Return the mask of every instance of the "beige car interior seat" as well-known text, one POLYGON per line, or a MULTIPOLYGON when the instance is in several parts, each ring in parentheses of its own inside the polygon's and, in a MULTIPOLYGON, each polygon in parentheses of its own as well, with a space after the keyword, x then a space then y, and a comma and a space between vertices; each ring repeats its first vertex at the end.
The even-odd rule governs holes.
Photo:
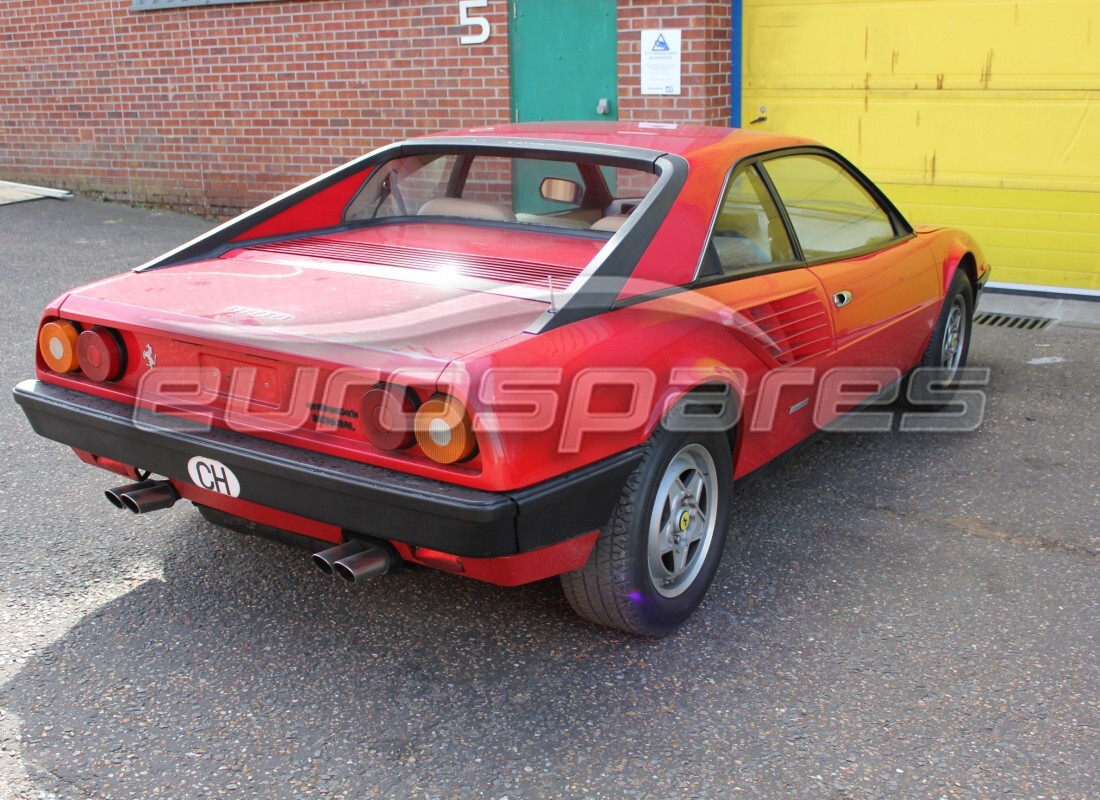
POLYGON ((424 203, 418 211, 418 215, 447 216, 509 222, 516 222, 517 218, 510 208, 498 203, 476 201, 458 198, 442 197, 431 199, 424 203))
POLYGON ((630 216, 624 213, 609 215, 598 220, 590 226, 592 230, 610 231, 614 232, 620 229, 630 216))

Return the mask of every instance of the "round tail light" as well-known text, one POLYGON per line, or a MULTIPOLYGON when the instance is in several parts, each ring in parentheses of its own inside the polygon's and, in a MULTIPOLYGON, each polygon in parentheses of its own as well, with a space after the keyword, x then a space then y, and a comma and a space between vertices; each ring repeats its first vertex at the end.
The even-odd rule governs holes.
POLYGON ((76 325, 71 322, 63 320, 56 320, 44 324, 40 330, 38 340, 40 354, 49 369, 58 373, 66 373, 75 371, 80 367, 77 352, 77 343, 80 332, 76 325))
POLYGON ((414 440, 414 418, 419 404, 415 394, 409 389, 390 385, 378 384, 366 392, 360 403, 360 417, 363 434, 372 445, 383 451, 403 449, 411 446, 414 440))
POLYGON ((80 333, 76 347, 80 368, 89 379, 98 382, 117 380, 123 373, 125 366, 125 360, 123 347, 116 333, 110 329, 100 326, 95 326, 80 333))
POLYGON ((419 408, 416 414, 414 424, 416 440, 425 454, 431 459, 444 464, 450 464, 464 460, 472 456, 476 450, 476 442, 469 413, 460 401, 450 395, 436 395, 419 408))

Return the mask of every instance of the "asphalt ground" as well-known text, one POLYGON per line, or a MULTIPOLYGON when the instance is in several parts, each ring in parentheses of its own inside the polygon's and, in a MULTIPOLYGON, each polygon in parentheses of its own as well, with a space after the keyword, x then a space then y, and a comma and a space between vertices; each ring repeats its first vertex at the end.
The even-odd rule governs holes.
MULTIPOLYGON (((555 580, 506 590, 426 570, 405 572, 353 589, 318 574, 302 551, 214 528, 187 506, 138 518, 108 506, 101 489, 119 482, 32 433, 14 402, 0 402, 0 797, 133 798, 265 797, 712 798, 1083 798, 1100 796, 1100 664, 1100 553, 1098 492, 1100 332, 1059 324, 1038 332, 976 327, 970 364, 992 370, 984 425, 962 434, 838 434, 826 437, 737 497, 732 542, 705 605, 675 636, 642 641, 589 625, 572 615, 555 580)), ((36 320, 45 303, 68 287, 119 272, 188 239, 211 224, 194 218, 79 199, 0 207, 0 386, 31 376, 36 320)))

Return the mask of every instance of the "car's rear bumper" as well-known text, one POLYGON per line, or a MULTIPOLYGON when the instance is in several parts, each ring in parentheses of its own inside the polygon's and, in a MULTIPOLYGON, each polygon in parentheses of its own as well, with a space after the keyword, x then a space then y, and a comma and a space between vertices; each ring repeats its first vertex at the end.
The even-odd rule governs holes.
POLYGON ((188 461, 197 455, 216 460, 229 467, 240 481, 240 499, 363 534, 471 558, 490 558, 534 551, 599 528, 609 519, 627 477, 642 457, 637 448, 533 486, 506 492, 491 492, 454 485, 272 442, 216 428, 197 429, 175 417, 142 412, 137 420, 131 406, 30 379, 15 386, 14 396, 38 434, 71 447, 190 484, 188 461))

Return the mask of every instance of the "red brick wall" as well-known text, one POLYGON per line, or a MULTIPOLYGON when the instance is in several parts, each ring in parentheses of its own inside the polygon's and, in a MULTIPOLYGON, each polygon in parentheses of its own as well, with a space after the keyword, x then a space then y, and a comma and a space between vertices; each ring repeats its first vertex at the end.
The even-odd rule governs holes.
MULTIPOLYGON (((133 12, 129 0, 2 0, 0 14, 0 178, 72 188, 108 197, 218 215, 236 213, 380 144, 421 132, 507 121, 509 115, 507 0, 491 0, 483 13, 492 23, 493 36, 484 45, 460 45, 457 0, 296 0, 133 12)), ((620 118, 725 124, 729 114, 729 1, 677 5, 673 17, 659 0, 620 0, 620 118), (684 95, 674 98, 643 96, 638 92, 638 29, 659 26, 684 28, 684 95)))
POLYGON ((618 7, 619 42, 619 118, 728 126, 730 118, 731 4, 728 0, 674 4, 640 0, 620 0, 618 7), (640 91, 640 31, 649 28, 682 29, 682 94, 677 96, 642 95, 640 91))

